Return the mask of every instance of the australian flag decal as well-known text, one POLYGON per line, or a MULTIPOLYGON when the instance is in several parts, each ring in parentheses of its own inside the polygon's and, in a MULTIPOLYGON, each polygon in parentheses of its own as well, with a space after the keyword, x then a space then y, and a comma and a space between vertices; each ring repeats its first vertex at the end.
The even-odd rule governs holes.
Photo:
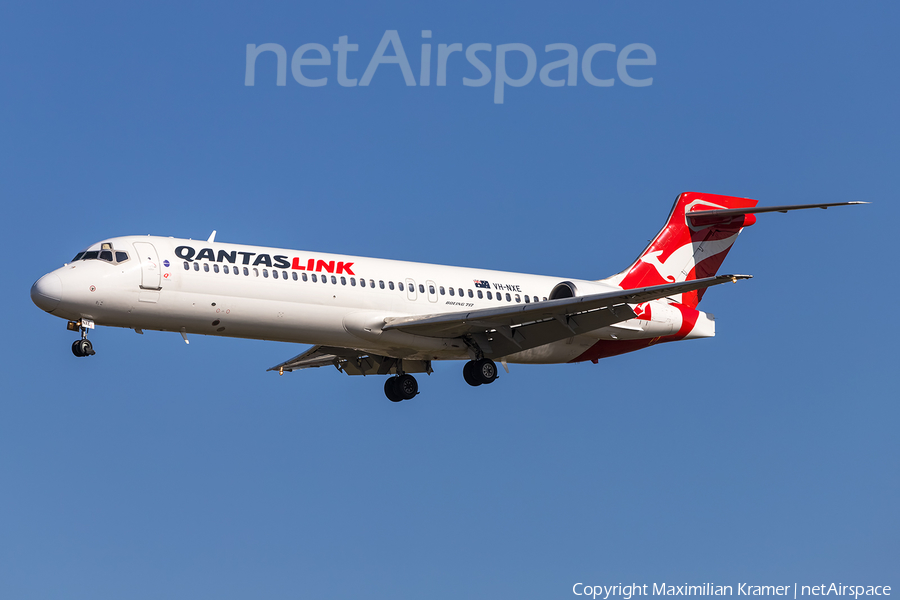
POLYGON ((485 288, 489 289, 490 285, 488 281, 482 280, 474 280, 474 286, 477 288, 485 288))

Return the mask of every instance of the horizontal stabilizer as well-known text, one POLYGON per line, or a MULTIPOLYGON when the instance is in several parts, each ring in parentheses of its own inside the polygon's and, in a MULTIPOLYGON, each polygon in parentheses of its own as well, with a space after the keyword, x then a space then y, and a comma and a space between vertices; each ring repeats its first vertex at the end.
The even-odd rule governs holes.
POLYGON ((830 207, 863 204, 868 204, 868 202, 858 201, 800 205, 789 205, 766 207, 754 207, 712 210, 694 211, 686 213, 686 217, 692 226, 704 226, 731 221, 736 217, 751 214, 774 212, 784 213, 794 210, 817 208, 826 209, 830 207))

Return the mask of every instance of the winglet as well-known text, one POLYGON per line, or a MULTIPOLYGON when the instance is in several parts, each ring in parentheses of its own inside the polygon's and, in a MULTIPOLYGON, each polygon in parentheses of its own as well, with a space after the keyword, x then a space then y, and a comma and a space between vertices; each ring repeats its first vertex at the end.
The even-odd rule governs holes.
POLYGON ((207 241, 211 243, 215 241, 216 231, 217 230, 213 230, 207 241))

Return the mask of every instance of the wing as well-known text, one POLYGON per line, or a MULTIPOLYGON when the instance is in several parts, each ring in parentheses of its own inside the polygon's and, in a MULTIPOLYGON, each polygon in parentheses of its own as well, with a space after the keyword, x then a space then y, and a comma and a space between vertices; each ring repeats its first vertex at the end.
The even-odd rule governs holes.
POLYGON ((412 334, 433 337, 458 337, 469 336, 478 344, 485 356, 494 358, 533 348, 631 319, 636 316, 630 305, 641 303, 751 277, 747 275, 721 275, 691 281, 539 302, 529 304, 433 315, 387 319, 383 330, 394 329, 412 334))
MULTIPOLYGON (((321 346, 314 346, 305 352, 267 370, 277 371, 281 374, 295 370, 332 365, 341 371, 349 375, 382 375, 396 372, 397 359, 350 348, 321 346)), ((430 361, 415 360, 403 360, 403 370, 408 373, 431 372, 431 366, 430 361)))
POLYGON ((280 364, 268 369, 268 371, 277 371, 282 372, 330 365, 334 365, 339 358, 338 352, 347 352, 347 349, 326 347, 327 346, 315 346, 302 353, 280 364))

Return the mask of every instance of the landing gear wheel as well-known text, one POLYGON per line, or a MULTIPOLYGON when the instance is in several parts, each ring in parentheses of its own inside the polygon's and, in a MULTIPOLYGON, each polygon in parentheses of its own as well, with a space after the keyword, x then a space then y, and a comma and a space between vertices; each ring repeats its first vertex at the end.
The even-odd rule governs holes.
POLYGON ((384 388, 384 392, 386 396, 390 401, 395 402, 399 402, 404 399, 399 395, 396 385, 397 377, 388 377, 385 382, 384 388))
POLYGON ((497 368, 495 363, 489 359, 484 358, 474 362, 472 369, 474 377, 482 384, 491 384, 497 377, 497 368))
POLYGON ((476 387, 482 384, 480 380, 476 379, 474 371, 474 361, 469 361, 464 364, 463 370, 463 376, 465 381, 471 386, 476 387))
POLYGON ((90 341, 86 339, 81 339, 75 341, 72 346, 72 350, 73 354, 77 357, 84 357, 94 355, 95 351, 92 349, 92 345, 90 341))
POLYGON ((417 380, 412 375, 404 374, 395 379, 394 388, 399 396, 404 400, 408 400, 414 398, 418 393, 418 387, 417 380))

